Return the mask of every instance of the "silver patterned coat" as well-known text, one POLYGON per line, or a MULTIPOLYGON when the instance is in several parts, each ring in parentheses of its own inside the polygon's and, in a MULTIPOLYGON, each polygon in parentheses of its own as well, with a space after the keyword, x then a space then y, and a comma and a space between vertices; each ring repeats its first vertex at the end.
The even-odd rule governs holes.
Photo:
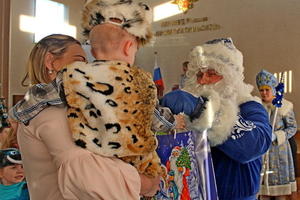
MULTIPOLYGON (((275 196, 288 195, 292 192, 296 191, 296 185, 294 167, 292 155, 290 145, 288 139, 295 135, 297 131, 297 124, 293 110, 293 104, 290 102, 284 99, 282 107, 278 109, 277 115, 275 120, 274 135, 274 140, 268 152, 265 154, 264 159, 265 163, 263 172, 262 183, 260 191, 261 195, 275 196)), ((274 119, 275 107, 271 104, 264 104, 264 105, 268 112, 270 117, 270 122, 272 123, 274 119)))

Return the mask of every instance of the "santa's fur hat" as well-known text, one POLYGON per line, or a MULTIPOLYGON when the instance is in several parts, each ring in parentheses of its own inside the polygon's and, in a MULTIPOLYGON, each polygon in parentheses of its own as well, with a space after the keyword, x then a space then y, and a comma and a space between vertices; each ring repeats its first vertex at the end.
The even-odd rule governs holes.
POLYGON ((194 47, 189 55, 189 62, 187 74, 187 78, 184 89, 191 92, 197 96, 199 95, 198 92, 203 93, 203 89, 200 85, 198 89, 197 75, 199 71, 205 71, 208 69, 213 69, 224 78, 215 85, 221 87, 224 95, 230 96, 234 95, 237 99, 237 103, 242 103, 249 99, 251 93, 253 89, 253 86, 244 82, 244 77, 243 56, 241 52, 235 47, 231 38, 221 38, 219 39, 211 40, 202 45, 194 47))

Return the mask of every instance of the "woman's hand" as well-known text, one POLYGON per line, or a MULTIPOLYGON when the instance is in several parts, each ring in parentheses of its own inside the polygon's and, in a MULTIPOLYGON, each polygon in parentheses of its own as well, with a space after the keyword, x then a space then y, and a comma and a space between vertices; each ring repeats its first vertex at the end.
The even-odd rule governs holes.
POLYGON ((160 176, 158 176, 154 178, 150 178, 142 174, 140 174, 141 184, 141 188, 140 195, 147 197, 151 197, 155 195, 158 190, 159 190, 160 176))

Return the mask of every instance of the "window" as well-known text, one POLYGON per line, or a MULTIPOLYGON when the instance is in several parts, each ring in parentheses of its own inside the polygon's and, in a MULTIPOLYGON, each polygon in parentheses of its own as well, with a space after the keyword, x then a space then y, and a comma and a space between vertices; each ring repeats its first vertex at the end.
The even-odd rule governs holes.
POLYGON ((70 26, 68 23, 68 10, 66 6, 64 4, 56 2, 49 0, 36 0, 35 11, 35 23, 36 25, 34 33, 34 41, 37 42, 44 37, 51 34, 56 33, 60 33, 70 35, 74 37, 76 37, 76 29, 74 26, 70 26))
POLYGON ((154 7, 153 11, 154 15, 154 22, 170 17, 184 12, 180 10, 179 9, 177 4, 171 3, 174 1, 170 1, 163 3, 154 7))
POLYGON ((290 70, 288 71, 281 72, 275 73, 274 74, 274 75, 280 83, 280 81, 283 81, 284 85, 284 93, 292 93, 292 76, 293 78, 292 71, 290 70))

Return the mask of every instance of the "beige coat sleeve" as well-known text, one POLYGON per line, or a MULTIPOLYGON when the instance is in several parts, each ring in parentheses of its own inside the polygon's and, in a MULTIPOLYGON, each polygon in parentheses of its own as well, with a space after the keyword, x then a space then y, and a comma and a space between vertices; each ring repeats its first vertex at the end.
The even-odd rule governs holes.
POLYGON ((65 199, 96 200, 94 199, 116 200, 114 199, 130 200, 139 199, 140 186, 140 178, 136 169, 130 165, 117 158, 109 158, 94 154, 75 145, 72 140, 70 131, 67 122, 65 109, 52 107, 53 108, 44 110, 43 112, 47 112, 47 118, 41 119, 35 131, 38 137, 43 141, 52 157, 58 171, 58 182, 60 191, 65 199))

